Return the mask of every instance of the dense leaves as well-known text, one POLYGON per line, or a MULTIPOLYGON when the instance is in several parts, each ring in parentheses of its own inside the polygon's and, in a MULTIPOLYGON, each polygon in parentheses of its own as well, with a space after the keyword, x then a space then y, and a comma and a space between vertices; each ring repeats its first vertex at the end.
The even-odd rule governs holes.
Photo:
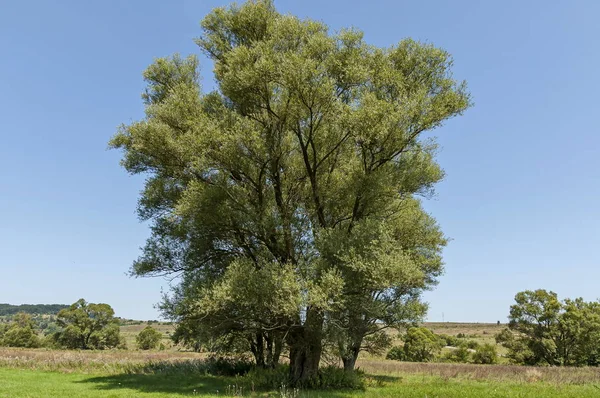
POLYGON ((420 319, 427 309, 419 298, 422 291, 433 286, 442 271, 441 250, 446 241, 434 219, 423 211, 419 198, 430 195, 443 173, 434 160, 436 144, 420 136, 462 112, 471 104, 465 85, 452 79, 450 54, 433 46, 407 39, 387 49, 366 44, 360 31, 347 29, 332 35, 325 24, 278 13, 271 1, 261 0, 212 11, 202 22, 203 31, 196 44, 214 61, 217 91, 204 95, 199 85, 198 60, 194 57, 161 58, 146 70, 146 119, 122 127, 110 145, 124 150, 123 165, 129 172, 148 176, 139 203, 139 217, 152 221, 152 235, 132 269, 133 275, 179 275, 181 283, 163 303, 164 312, 183 326, 182 339, 202 338, 204 343, 225 338, 237 347, 244 343, 260 365, 275 367, 284 344, 288 345, 292 382, 306 382, 316 376, 324 341, 332 342, 347 368, 352 369, 359 351, 382 343, 382 328, 402 326, 420 319))
POLYGON ((149 350, 157 348, 163 336, 162 333, 150 326, 146 326, 136 337, 136 343, 139 349, 144 350, 149 350))
POLYGON ((25 313, 17 313, 12 320, 7 326, 0 325, 0 346, 34 348, 39 347, 41 343, 36 331, 34 323, 30 315, 25 313))
POLYGON ((99 349, 114 348, 122 345, 118 321, 114 316, 114 311, 110 305, 101 303, 97 304, 87 302, 82 298, 68 308, 60 311, 57 316, 57 322, 62 329, 54 334, 54 338, 56 343, 61 347, 73 349, 99 349))
POLYGON ((580 298, 574 300, 568 299, 560 302, 556 293, 543 290, 519 292, 515 298, 516 304, 510 307, 509 328, 496 336, 496 340, 509 349, 509 357, 513 362, 531 365, 542 364, 554 366, 568 366, 587 365, 596 366, 600 364, 600 302, 586 302, 580 298))

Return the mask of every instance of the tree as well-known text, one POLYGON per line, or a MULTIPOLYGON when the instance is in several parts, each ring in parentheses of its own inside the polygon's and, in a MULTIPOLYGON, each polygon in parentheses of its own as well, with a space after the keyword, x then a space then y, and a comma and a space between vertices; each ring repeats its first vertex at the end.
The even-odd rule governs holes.
POLYGON ((421 327, 411 327, 407 332, 403 339, 404 341, 404 360, 415 362, 427 362, 432 360, 441 350, 443 344, 441 339, 428 329, 421 327))
POLYGON ((156 349, 163 336, 159 331, 150 326, 146 326, 136 337, 136 343, 139 349, 144 350, 156 349))
POLYGON ((160 58, 146 70, 146 119, 122 127, 109 145, 125 150, 122 164, 129 172, 149 177, 139 202, 139 217, 152 221, 152 235, 131 270, 136 276, 178 274, 183 282, 165 304, 166 314, 194 328, 196 336, 234 335, 246 340, 258 363, 275 362, 284 342, 289 350, 291 383, 308 385, 316 376, 325 340, 332 339, 350 370, 367 337, 379 334, 384 327, 395 327, 421 319, 427 307, 420 301, 420 292, 434 285, 442 270, 441 249, 446 242, 434 219, 421 208, 420 197, 429 195, 444 173, 434 161, 436 145, 420 137, 471 105, 466 86, 452 79, 450 54, 432 46, 406 39, 390 49, 366 45, 361 32, 348 29, 332 36, 325 24, 278 13, 270 0, 261 0, 215 10, 202 21, 203 33, 196 43, 213 61, 218 90, 206 95, 200 89, 197 58, 160 58))
POLYGON ((31 315, 24 313, 17 313, 13 318, 11 322, 6 329, 0 336, 0 345, 12 347, 16 347, 35 348, 40 346, 40 341, 36 331, 31 315))
POLYGON ((540 289, 535 291, 526 291, 518 293, 515 297, 516 304, 511 306, 509 318, 509 329, 496 336, 496 340, 509 349, 509 357, 513 362, 531 365, 542 364, 557 366, 598 365, 600 357, 600 302, 586 302, 580 298, 573 300, 567 299, 561 302, 555 293, 540 289))
POLYGON ((57 316, 57 323, 63 329, 55 334, 55 339, 59 345, 72 349, 101 349, 118 347, 121 343, 118 321, 114 316, 114 311, 110 305, 101 303, 97 304, 87 302, 82 298, 68 308, 60 311, 57 316))

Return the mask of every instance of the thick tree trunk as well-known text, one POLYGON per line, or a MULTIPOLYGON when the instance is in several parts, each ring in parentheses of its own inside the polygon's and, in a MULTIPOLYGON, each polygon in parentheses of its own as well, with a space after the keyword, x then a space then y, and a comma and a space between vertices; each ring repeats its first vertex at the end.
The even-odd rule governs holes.
POLYGON ((359 347, 353 346, 346 355, 342 357, 342 361, 344 366, 344 370, 348 372, 350 372, 354 370, 355 366, 358 356, 360 350, 359 347))
POLYGON ((257 332, 254 339, 253 337, 249 337, 251 352, 253 353, 257 367, 265 367, 264 346, 263 335, 261 332, 257 332))
POLYGON ((322 351, 322 336, 323 318, 322 314, 314 310, 308 309, 307 314, 306 321, 303 326, 299 327, 289 333, 290 361, 290 379, 293 386, 309 386, 314 384, 318 375, 318 369, 322 351))

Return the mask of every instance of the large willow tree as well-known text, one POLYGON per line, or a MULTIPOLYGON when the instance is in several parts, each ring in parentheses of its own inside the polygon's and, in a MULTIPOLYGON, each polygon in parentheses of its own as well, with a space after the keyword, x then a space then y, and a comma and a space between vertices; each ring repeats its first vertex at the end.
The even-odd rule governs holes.
POLYGON ((421 319, 426 309, 419 294, 434 284, 442 271, 441 250, 446 241, 434 219, 422 210, 419 198, 428 195, 444 174, 434 160, 435 144, 420 137, 452 117, 460 114, 471 104, 465 85, 452 79, 450 54, 433 46, 407 40, 387 49, 365 44, 361 31, 345 30, 332 35, 325 24, 278 13, 270 0, 262 0, 212 11, 202 22, 203 33, 196 43, 213 61, 218 90, 205 95, 200 89, 197 58, 176 56, 159 59, 143 73, 148 85, 143 97, 146 107, 146 119, 123 127, 112 140, 110 146, 124 150, 123 166, 131 173, 148 176, 139 203, 140 218, 152 221, 152 235, 132 269, 134 275, 178 275, 180 283, 164 305, 189 333, 246 341, 260 365, 273 366, 287 346, 292 383, 307 383, 316 375, 325 342, 334 347, 348 369, 352 369, 359 351, 377 343, 384 327, 393 327, 421 319))

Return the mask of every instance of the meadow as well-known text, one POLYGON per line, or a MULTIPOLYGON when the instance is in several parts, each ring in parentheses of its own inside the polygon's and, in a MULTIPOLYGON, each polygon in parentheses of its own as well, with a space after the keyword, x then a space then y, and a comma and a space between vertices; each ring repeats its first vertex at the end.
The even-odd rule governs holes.
POLYGON ((242 396, 273 397, 401 397, 425 398, 460 397, 600 397, 600 368, 532 367, 508 365, 480 365, 437 363, 409 363, 370 358, 359 359, 358 367, 367 374, 366 388, 361 391, 297 391, 282 387, 265 390, 254 389, 252 384, 243 377, 215 377, 196 370, 205 358, 205 354, 171 351, 82 351, 0 348, 0 397, 121 397, 242 396))

